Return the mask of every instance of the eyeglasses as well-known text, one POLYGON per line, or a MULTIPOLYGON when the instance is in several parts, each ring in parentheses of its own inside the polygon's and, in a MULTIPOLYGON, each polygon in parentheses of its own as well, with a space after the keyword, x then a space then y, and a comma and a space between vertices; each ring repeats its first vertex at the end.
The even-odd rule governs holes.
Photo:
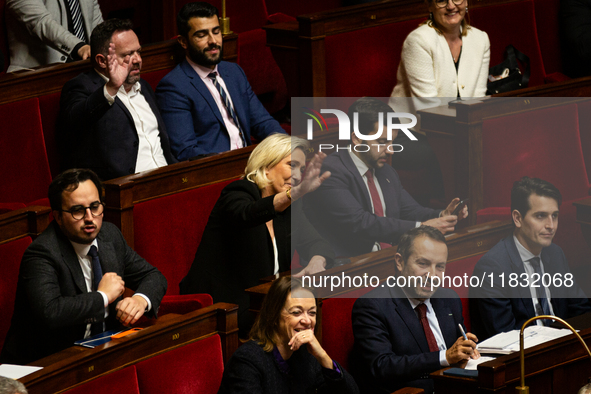
POLYGON ((75 206, 68 210, 61 210, 61 212, 67 212, 71 214, 74 220, 80 220, 85 217, 87 209, 90 209, 92 216, 97 217, 103 213, 104 209, 104 204, 101 202, 93 202, 90 206, 86 207, 80 206, 75 206))
MULTIPOLYGON (((447 6, 449 2, 449 0, 435 0, 435 3, 438 8, 443 8, 447 6)), ((458 6, 462 4, 465 0, 450 0, 452 1, 454 5, 458 6)))

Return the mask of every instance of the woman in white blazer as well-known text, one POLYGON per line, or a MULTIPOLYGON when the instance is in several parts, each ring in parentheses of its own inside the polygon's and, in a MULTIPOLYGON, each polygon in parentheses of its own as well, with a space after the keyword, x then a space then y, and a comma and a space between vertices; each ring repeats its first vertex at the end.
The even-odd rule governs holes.
POLYGON ((468 12, 468 0, 428 0, 430 15, 429 20, 410 33, 404 42, 397 77, 397 83, 393 90, 390 104, 398 111, 402 111, 401 104, 402 100, 396 100, 395 97, 414 97, 407 109, 412 111, 442 104, 441 100, 425 99, 439 97, 450 98, 485 97, 490 57, 490 43, 487 33, 468 25, 465 17, 468 12))

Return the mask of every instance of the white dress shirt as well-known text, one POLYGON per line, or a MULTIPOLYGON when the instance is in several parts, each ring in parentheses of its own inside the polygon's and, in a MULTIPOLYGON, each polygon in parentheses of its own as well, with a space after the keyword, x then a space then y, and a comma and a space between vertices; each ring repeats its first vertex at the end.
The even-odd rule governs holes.
MULTIPOLYGON (((97 249, 98 253, 98 244, 95 238, 91 244, 81 244, 71 241, 70 241, 78 258, 83 274, 88 293, 93 291, 93 274, 91 257, 87 255, 90 249, 93 244, 97 249)), ((103 298, 105 310, 104 318, 106 319, 109 314, 108 303, 108 297, 104 292, 96 290, 101 294, 103 298)), ((136 293, 133 295, 139 295, 147 301, 147 305, 146 311, 151 311, 151 302, 148 297, 140 293, 136 293)), ((90 337, 91 333, 91 324, 87 324, 84 338, 90 337)), ((105 324, 103 321, 103 332, 105 329, 105 324)))
MULTIPOLYGON (((540 258, 540 265, 541 275, 545 274, 544 265, 540 255, 534 255, 528 250, 518 241, 517 237, 513 236, 519 254, 524 266, 524 269, 530 278, 529 283, 532 284, 532 276, 536 271, 529 260, 535 257, 540 258)), ((537 289, 531 286, 529 287, 532 303, 537 317, 537 314, 539 302, 537 296, 537 289)), ((549 289, 545 287, 541 287, 544 289, 551 315, 555 315, 551 303, 551 295, 549 289)), ((536 324, 541 326, 545 325, 543 320, 537 320, 536 324)), ((536 284, 542 286, 542 278, 536 284)))
MULTIPOLYGON (((123 84, 114 97, 109 94, 105 85, 103 89, 105 97, 111 106, 113 104, 117 96, 128 110, 132 117, 139 141, 138 152, 135 169, 136 173, 161 167, 168 165, 162 149, 157 119, 152 110, 149 104, 141 93, 141 85, 138 81, 127 93, 123 84)), ((107 83, 109 79, 104 75, 99 73, 107 83)))
MULTIPOLYGON (((368 193, 370 197, 370 201, 372 206, 372 213, 376 213, 373 204, 366 174, 369 168, 351 149, 349 153, 366 186, 368 193)), ((375 175, 375 171, 376 170, 372 169, 373 178, 376 186, 383 209, 384 217, 386 217, 386 206, 383 194, 378 180, 375 175)), ((375 242, 371 252, 377 251, 381 249, 379 242, 375 242)), ((416 227, 420 226, 422 222, 416 222, 416 227)))
POLYGON ((212 79, 207 76, 213 72, 217 73, 216 79, 225 91, 235 111, 235 107, 229 91, 226 86, 224 81, 218 71, 217 64, 213 70, 212 69, 198 65, 187 58, 188 63, 192 66, 212 95, 221 114, 228 133, 230 138, 230 150, 238 149, 243 147, 243 142, 238 128, 234 121, 230 116, 218 90, 215 86, 212 79))
POLYGON ((427 311, 426 315, 430 327, 436 340, 438 347, 440 351, 439 358, 441 366, 450 366, 446 358, 446 352, 447 348, 440 328, 436 314, 429 299, 426 299, 424 302, 416 299, 409 298, 407 297, 418 319, 419 318, 418 313, 415 308, 420 304, 423 303, 427 306, 427 311))

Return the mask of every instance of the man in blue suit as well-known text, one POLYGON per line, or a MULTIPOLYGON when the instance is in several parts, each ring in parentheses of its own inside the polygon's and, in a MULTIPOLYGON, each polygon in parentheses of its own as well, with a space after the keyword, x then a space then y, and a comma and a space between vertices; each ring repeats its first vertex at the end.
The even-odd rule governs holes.
POLYGON ((459 198, 453 199, 444 211, 420 206, 403 187, 397 173, 388 162, 395 149, 391 141, 396 138, 397 130, 393 130, 389 140, 386 130, 386 113, 394 112, 390 106, 376 98, 362 97, 349 107, 349 119, 353 119, 356 112, 358 128, 363 135, 375 135, 379 129, 379 114, 382 113, 384 123, 380 137, 371 141, 362 140, 352 130, 350 150, 342 149, 324 159, 322 171, 331 171, 331 176, 317 190, 304 198, 305 212, 311 222, 323 238, 331 244, 337 256, 352 257, 392 246, 405 231, 423 224, 438 228, 443 234, 453 231, 457 221, 468 216, 468 210, 466 206, 456 215, 451 215, 459 202, 459 198))
POLYGON ((170 136, 172 151, 179 160, 186 160, 194 157, 241 148, 251 144, 251 136, 260 141, 271 134, 283 132, 278 122, 269 115, 254 93, 242 69, 236 64, 222 61, 222 40, 217 9, 209 4, 201 2, 187 3, 180 11, 177 18, 177 27, 179 31, 178 43, 185 49, 186 59, 161 80, 156 91, 159 106, 170 136))
MULTIPOLYGON (((553 315, 563 318, 570 318, 591 310, 588 300, 573 277, 562 249, 551 242, 558 227, 559 209, 562 198, 558 189, 549 182, 536 178, 527 177, 515 182, 511 192, 511 213, 515 227, 512 235, 502 240, 481 258, 474 269, 473 276, 494 278, 491 287, 489 278, 485 283, 489 285, 470 289, 471 322, 475 332, 483 339, 499 333, 519 329, 529 318, 539 315, 553 315), (519 278, 519 281, 511 281, 511 277, 519 278)), ((538 320, 539 325, 550 324, 549 320, 538 320)))
MULTIPOLYGON (((469 358, 479 358, 476 348, 477 337, 469 332, 465 340, 459 327, 463 322, 461 301, 453 290, 437 288, 431 278, 436 276, 441 278, 445 270, 448 254, 445 239, 439 230, 429 226, 422 226, 411 230, 402 235, 395 258, 400 277, 406 278, 406 287, 394 287, 394 282, 388 282, 388 286, 376 289, 356 301, 351 315, 355 340, 354 374, 363 393, 389 393, 403 387, 415 387, 424 389, 426 393, 433 393, 433 382, 429 377, 429 373, 450 365, 464 368, 469 358), (412 277, 420 278, 422 282, 413 283, 412 277)), ((397 279, 396 284, 404 285, 403 281, 397 279)))

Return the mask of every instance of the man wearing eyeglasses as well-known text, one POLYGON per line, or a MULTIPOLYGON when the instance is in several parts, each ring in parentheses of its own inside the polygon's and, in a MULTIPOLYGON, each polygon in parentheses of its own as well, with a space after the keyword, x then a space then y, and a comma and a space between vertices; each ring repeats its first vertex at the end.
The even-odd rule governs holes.
POLYGON ((74 341, 92 336, 121 325, 128 326, 134 324, 145 312, 151 317, 156 317, 161 300, 166 291, 167 283, 163 275, 129 247, 118 229, 112 224, 103 221, 102 185, 97 175, 89 169, 71 169, 57 176, 50 185, 48 195, 55 220, 49 226, 26 250, 21 262, 13 318, 0 358, 0 363, 26 364, 62 350, 73 345, 74 341), (131 297, 121 298, 126 287, 136 291, 131 297))

